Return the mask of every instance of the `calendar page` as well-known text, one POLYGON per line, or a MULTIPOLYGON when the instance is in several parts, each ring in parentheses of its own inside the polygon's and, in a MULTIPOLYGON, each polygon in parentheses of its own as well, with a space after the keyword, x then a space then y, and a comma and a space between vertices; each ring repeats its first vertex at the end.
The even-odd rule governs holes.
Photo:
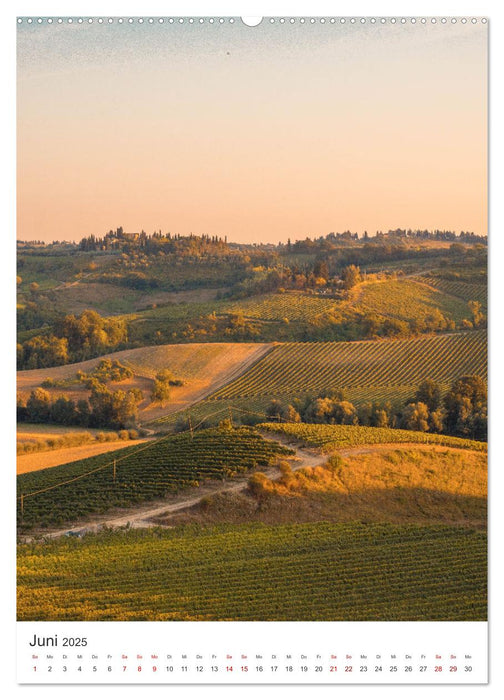
POLYGON ((373 685, 398 684, 479 685, 488 683, 487 543, 487 17, 477 15, 261 16, 20 14, 17 18, 17 447, 16 498, 17 536, 17 682, 22 686, 51 684, 373 685))

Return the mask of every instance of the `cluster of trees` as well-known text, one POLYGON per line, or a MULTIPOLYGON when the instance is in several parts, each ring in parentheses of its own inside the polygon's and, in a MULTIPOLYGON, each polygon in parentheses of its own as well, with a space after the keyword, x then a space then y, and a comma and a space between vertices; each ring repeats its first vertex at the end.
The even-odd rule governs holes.
POLYGON ((132 289, 144 291, 152 290, 160 288, 162 286, 159 279, 142 271, 125 271, 127 272, 113 273, 103 273, 100 277, 100 281, 111 284, 115 284, 132 289))
POLYGON ((104 318, 95 311, 86 309, 79 318, 72 314, 65 316, 54 323, 50 333, 42 335, 37 335, 17 346, 17 353, 18 369, 29 369, 50 367, 85 360, 116 349, 127 341, 127 327, 125 321, 115 318, 104 318))
MULTIPOLYGON (((315 315, 309 322, 310 327, 307 339, 320 341, 341 340, 354 340, 362 338, 391 337, 406 337, 422 333, 446 331, 454 330, 456 326, 455 322, 436 309, 424 317, 407 321, 379 316, 370 312, 356 312, 350 317, 344 317, 339 310, 335 308, 315 315)), ((462 324, 468 327, 472 327, 472 323, 462 324)))
POLYGON ((428 380, 422 383, 413 398, 407 404, 402 413, 402 427, 414 430, 443 433, 480 440, 487 440, 487 384, 480 376, 463 376, 454 382, 443 398, 441 388, 435 382, 428 380))
POLYGON ((90 373, 86 373, 81 370, 78 371, 76 376, 79 382, 83 383, 87 388, 92 389, 97 383, 106 384, 109 382, 120 382, 133 377, 133 371, 116 359, 103 358, 98 364, 94 370, 90 373))
POLYGON ((336 296, 340 290, 348 290, 361 281, 360 267, 352 264, 339 269, 334 266, 330 266, 327 260, 317 259, 314 263, 288 266, 280 264, 267 267, 257 267, 250 270, 246 277, 234 286, 228 296, 237 299, 249 297, 255 295, 290 290, 311 290, 329 286, 336 296))
POLYGON ((469 376, 458 379, 443 399, 445 414, 445 425, 446 431, 453 434, 466 436, 482 440, 487 440, 487 386, 485 381, 476 376, 469 376))
POLYGON ((455 381, 444 396, 441 388, 436 382, 429 380, 422 382, 414 396, 409 399, 401 410, 394 410, 390 402, 381 403, 377 402, 368 403, 357 408, 345 398, 341 391, 329 391, 315 397, 309 396, 302 399, 295 399, 290 405, 274 399, 266 410, 269 419, 291 422, 320 423, 402 428, 416 431, 441 433, 480 440, 487 440, 487 384, 480 376, 463 376, 455 381))
POLYGON ((46 335, 37 335, 21 344, 17 343, 17 366, 18 370, 42 368, 56 366, 69 363, 71 361, 68 349, 68 342, 66 338, 62 337, 58 337, 53 334, 46 335))
POLYGON ((67 425, 77 425, 85 427, 105 427, 114 429, 129 428, 136 424, 139 403, 143 400, 143 394, 139 389, 110 391, 104 384, 96 383, 93 387, 89 399, 81 399, 77 401, 63 395, 54 399, 49 392, 42 388, 34 389, 26 402, 22 397, 18 397, 17 408, 17 419, 22 422, 45 423, 53 423, 67 425))
MULTIPOLYGON (((259 323, 246 318, 242 311, 237 311, 236 313, 218 314, 213 313, 206 316, 202 316, 185 325, 180 332, 172 336, 173 340, 181 336, 187 340, 199 339, 204 341, 212 337, 224 338, 226 342, 233 341, 243 341, 256 339, 261 334, 259 323)), ((161 337, 159 342, 164 342, 161 337)))
POLYGON ((61 313, 54 308, 54 304, 45 298, 43 299, 37 298, 36 300, 30 299, 25 300, 24 307, 17 310, 16 321, 18 331, 23 331, 35 328, 40 328, 45 325, 51 325, 61 317, 61 313))
POLYGON ((72 362, 85 360, 116 348, 122 343, 127 341, 127 328, 125 320, 114 318, 105 318, 93 310, 85 310, 79 318, 72 314, 67 315, 53 327, 54 334, 58 337, 68 339, 68 349, 72 362))
POLYGON ((176 379, 170 370, 164 369, 157 373, 154 382, 154 386, 151 395, 151 400, 154 402, 158 402, 163 403, 169 399, 171 386, 180 386, 184 383, 180 379, 176 379))
POLYGON ((427 240, 478 243, 486 245, 488 237, 478 235, 473 232, 460 231, 457 235, 456 231, 445 230, 417 230, 396 228, 385 232, 377 230, 372 237, 366 230, 360 239, 358 233, 347 231, 340 233, 333 232, 317 238, 307 238, 293 242, 289 239, 285 247, 291 252, 308 252, 319 246, 323 245, 327 249, 332 246, 346 244, 372 243, 379 245, 388 240, 393 241, 399 239, 415 241, 420 240, 427 240))
POLYGON ((70 377, 55 379, 51 377, 46 377, 41 384, 41 388, 46 388, 68 387, 80 383, 90 390, 98 384, 106 384, 110 382, 121 382, 134 376, 133 371, 124 365, 118 360, 106 358, 101 360, 91 373, 87 373, 79 369, 74 378, 70 377))
POLYGON ((477 301, 472 300, 468 302, 468 306, 471 313, 471 320, 465 319, 462 321, 464 327, 471 328, 480 328, 486 326, 486 317, 482 311, 482 307, 481 303, 477 301))
POLYGON ((375 237, 379 239, 387 237, 390 238, 400 238, 416 240, 456 241, 483 242, 487 241, 487 237, 478 235, 473 232, 460 231, 458 234, 454 231, 448 230, 423 230, 401 229, 399 228, 394 230, 388 230, 385 234, 381 231, 377 231, 375 237))
POLYGON ((16 244, 18 247, 33 246, 46 246, 46 242, 41 240, 23 240, 17 239, 16 244))
POLYGON ((139 436, 139 431, 132 429, 129 430, 123 429, 116 432, 99 432, 95 436, 88 432, 79 433, 75 432, 70 432, 57 437, 52 437, 45 440, 39 440, 35 442, 17 443, 16 448, 17 455, 59 449, 67 447, 74 447, 95 442, 110 442, 120 440, 136 440, 139 436))
POLYGON ((185 236, 168 233, 164 234, 160 231, 155 231, 152 235, 148 235, 145 231, 130 233, 124 231, 123 227, 119 227, 115 230, 111 230, 102 237, 91 235, 82 239, 79 243, 79 250, 86 251, 124 250, 141 249, 148 253, 155 252, 162 250, 166 253, 198 255, 206 255, 211 252, 220 253, 228 250, 227 237, 210 236, 205 234, 199 236, 192 234, 185 236))

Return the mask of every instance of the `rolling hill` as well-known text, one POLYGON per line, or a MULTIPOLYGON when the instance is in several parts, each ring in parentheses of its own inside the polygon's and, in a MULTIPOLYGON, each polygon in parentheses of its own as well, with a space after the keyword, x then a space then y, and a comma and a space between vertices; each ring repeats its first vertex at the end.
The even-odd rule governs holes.
POLYGON ((381 398, 381 393, 388 393, 390 389, 399 394, 411 391, 424 379, 429 378, 446 386, 454 379, 465 374, 478 374, 486 377, 486 332, 475 332, 414 337, 403 340, 360 341, 349 343, 288 343, 277 346, 266 356, 237 379, 213 393, 211 398, 220 399, 267 396, 285 397, 331 389, 343 389, 351 401, 354 390, 358 395, 360 401, 364 400, 366 391, 370 399, 376 400, 381 398))
MULTIPOLYGON (((258 343, 193 343, 181 345, 163 345, 131 349, 112 353, 103 357, 118 360, 134 372, 133 378, 116 384, 112 383, 111 388, 130 389, 136 387, 144 392, 144 400, 140 406, 140 421, 143 422, 171 412, 179 410, 202 398, 237 377, 270 350, 271 345, 258 343), (172 388, 168 407, 151 403, 150 396, 155 376, 162 369, 169 369, 175 377, 181 380, 183 385, 172 388)), ((50 394, 57 396, 63 393, 75 399, 84 397, 88 392, 82 384, 71 383, 78 371, 90 372, 99 364, 101 357, 78 363, 43 369, 25 370, 17 373, 17 384, 18 392, 25 397, 49 378, 61 382, 67 381, 69 386, 49 388, 50 394)))
MULTIPOLYGON (((406 339, 345 342, 305 343, 284 343, 275 345, 272 350, 242 374, 190 408, 191 415, 198 421, 212 414, 235 408, 237 417, 240 412, 252 411, 263 417, 265 409, 272 399, 288 400, 328 390, 342 390, 349 401, 358 406, 370 401, 389 402, 397 406, 413 395, 420 383, 426 379, 433 379, 446 391, 453 380, 468 373, 487 377, 487 347, 485 330, 435 335, 424 335, 406 339)), ((154 425, 172 424, 182 413, 159 418, 154 425)))

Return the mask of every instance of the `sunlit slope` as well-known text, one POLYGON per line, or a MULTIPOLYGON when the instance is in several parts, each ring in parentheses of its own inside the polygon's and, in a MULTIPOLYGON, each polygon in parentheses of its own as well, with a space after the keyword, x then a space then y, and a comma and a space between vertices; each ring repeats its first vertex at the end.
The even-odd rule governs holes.
POLYGON ((449 285, 438 288, 423 282, 419 279, 404 278, 363 283, 352 292, 353 301, 351 305, 357 310, 367 313, 371 313, 405 321, 414 320, 421 322, 431 315, 439 312, 448 318, 458 323, 464 319, 471 318, 467 302, 459 296, 452 294, 449 285))
POLYGON ((478 284, 473 282, 468 282, 460 280, 450 280, 437 276, 422 275, 414 278, 419 282, 457 298, 461 299, 467 302, 473 300, 480 302, 484 308, 487 306, 488 291, 487 286, 484 281, 478 284))
POLYGON ((161 525, 239 523, 259 521, 269 525, 291 522, 373 522, 428 525, 448 524, 486 529, 487 520, 487 470, 486 453, 435 445, 409 444, 404 445, 385 444, 341 449, 321 464, 294 469, 295 462, 281 461, 281 473, 268 477, 264 474, 255 474, 246 493, 225 492, 204 497, 199 504, 178 512, 158 516, 153 521, 161 525))
MULTIPOLYGON (((112 353, 103 357, 118 360, 134 371, 134 378, 112 386, 126 389, 137 387, 143 391, 145 399, 141 406, 140 420, 152 419, 158 415, 181 409, 193 401, 199 400, 219 387, 240 375, 271 348, 271 344, 255 343, 192 343, 181 345, 163 345, 132 349, 112 353), (176 378, 181 380, 184 385, 172 387, 170 399, 164 407, 150 406, 150 394, 152 390, 154 377, 161 369, 169 369, 176 378)), ((75 378, 77 371, 91 372, 103 358, 99 357, 84 362, 43 369, 25 370, 17 373, 18 391, 25 395, 40 385, 46 379, 62 380, 75 378)), ((78 384, 64 389, 57 387, 49 392, 59 395, 63 393, 77 399, 88 393, 83 386, 78 384)))
POLYGON ((232 399, 246 397, 272 396, 276 398, 289 397, 333 389, 343 389, 350 400, 358 402, 394 397, 398 398, 406 397, 425 379, 432 379, 447 388, 454 379, 467 374, 487 375, 487 346, 486 331, 477 331, 416 337, 403 340, 309 343, 287 343, 277 346, 250 369, 237 379, 213 393, 212 399, 232 399))

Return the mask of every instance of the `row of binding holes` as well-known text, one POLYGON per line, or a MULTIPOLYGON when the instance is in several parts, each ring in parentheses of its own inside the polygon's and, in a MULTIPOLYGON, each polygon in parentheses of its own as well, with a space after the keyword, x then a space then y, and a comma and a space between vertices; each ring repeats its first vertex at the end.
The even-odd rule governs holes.
MULTIPOLYGON (((193 18, 140 18, 91 18, 73 18, 71 17, 66 19, 60 18, 55 19, 51 18, 39 18, 35 20, 31 18, 24 19, 19 17, 17 20, 18 24, 25 22, 29 24, 36 23, 41 24, 45 22, 51 24, 55 23, 59 24, 66 23, 70 24, 74 23, 83 24, 88 23, 111 24, 115 22, 120 24, 127 23, 131 24, 136 23, 142 24, 147 23, 151 24, 156 23, 162 24, 166 22, 170 24, 178 23, 182 24, 187 22, 188 24, 209 22, 211 24, 217 23, 222 24, 227 20, 223 18, 201 18, 197 19, 193 18)), ((235 18, 228 18, 227 21, 232 24, 236 21, 235 18)))
MULTIPOLYGON (((119 24, 147 23, 172 24, 177 23, 182 24, 187 23, 192 24, 197 23, 202 24, 206 22, 212 24, 235 23, 235 18, 165 18, 105 18, 69 18, 64 19, 42 18, 17 18, 18 25, 24 22, 31 24, 41 24, 46 23, 50 24, 75 23, 82 24, 86 23, 111 24, 115 22, 119 24)), ((329 18, 293 18, 269 18, 269 22, 282 24, 287 22, 293 24, 297 22, 301 24, 329 23, 333 24, 337 23, 364 24, 368 22, 372 24, 378 23, 383 24, 389 23, 394 24, 398 23, 403 24, 409 22, 413 24, 418 23, 425 24, 429 22, 433 24, 439 23, 443 24, 460 22, 465 25, 468 21, 474 24, 478 23, 478 18, 454 18, 448 19, 444 17, 440 19, 436 18, 426 19, 428 18, 399 18, 343 18, 337 19, 333 17, 329 18)), ((482 17, 481 22, 486 23, 487 19, 482 17)))

